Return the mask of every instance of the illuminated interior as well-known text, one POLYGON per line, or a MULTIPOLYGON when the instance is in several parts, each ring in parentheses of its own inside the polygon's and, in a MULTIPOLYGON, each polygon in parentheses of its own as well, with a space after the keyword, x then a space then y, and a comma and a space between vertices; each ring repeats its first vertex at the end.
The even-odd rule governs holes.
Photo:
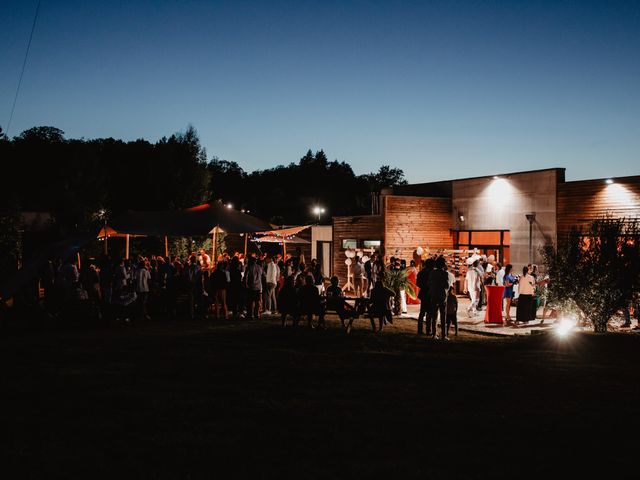
POLYGON ((496 261, 504 265, 509 263, 510 255, 510 230, 460 230, 453 232, 455 248, 463 250, 472 250, 477 247, 480 255, 495 256, 496 261))

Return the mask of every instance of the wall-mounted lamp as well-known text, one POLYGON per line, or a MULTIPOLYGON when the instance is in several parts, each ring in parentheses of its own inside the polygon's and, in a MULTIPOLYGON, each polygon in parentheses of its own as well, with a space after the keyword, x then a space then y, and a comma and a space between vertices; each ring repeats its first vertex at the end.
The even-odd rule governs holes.
POLYGON ((464 215, 460 214, 458 217, 461 222, 463 222, 465 218, 464 215))

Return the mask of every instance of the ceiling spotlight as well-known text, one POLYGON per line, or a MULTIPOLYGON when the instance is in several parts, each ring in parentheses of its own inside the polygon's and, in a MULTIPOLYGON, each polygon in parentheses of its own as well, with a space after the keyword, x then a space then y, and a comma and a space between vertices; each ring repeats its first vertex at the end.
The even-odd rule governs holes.
POLYGON ((613 180, 609 178, 610 179, 606 179, 605 182, 606 184, 610 184, 609 185, 614 183, 614 181, 613 180))

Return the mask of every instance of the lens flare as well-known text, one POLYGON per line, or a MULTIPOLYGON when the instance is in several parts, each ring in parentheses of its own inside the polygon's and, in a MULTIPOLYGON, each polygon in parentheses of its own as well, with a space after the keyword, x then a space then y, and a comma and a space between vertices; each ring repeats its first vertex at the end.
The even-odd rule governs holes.
POLYGON ((577 322, 575 317, 563 317, 560 322, 555 331, 558 336, 562 337, 566 337, 573 329, 577 322))

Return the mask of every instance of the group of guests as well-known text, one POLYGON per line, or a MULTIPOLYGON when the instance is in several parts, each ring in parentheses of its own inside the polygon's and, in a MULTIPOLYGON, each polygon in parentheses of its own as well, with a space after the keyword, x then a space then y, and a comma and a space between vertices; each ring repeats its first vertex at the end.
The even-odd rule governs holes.
POLYGON ((448 333, 452 324, 456 336, 458 332, 457 314, 458 302, 455 292, 455 276, 448 270, 445 258, 441 256, 425 260, 416 277, 416 284, 419 289, 418 297, 420 301, 420 309, 417 330, 418 335, 426 335, 433 338, 438 338, 436 329, 438 316, 440 320, 440 340, 449 340, 448 333), (426 332, 422 330, 426 322, 426 332))
POLYGON ((549 282, 549 277, 545 275, 540 275, 537 265, 531 264, 523 267, 522 275, 515 275, 512 264, 502 265, 498 262, 489 262, 486 258, 481 262, 480 258, 474 260, 467 270, 464 283, 464 293, 469 294, 470 302, 467 312, 469 316, 476 316, 481 309, 486 298, 486 286, 491 285, 504 286, 502 306, 504 314, 504 323, 508 326, 517 326, 536 319, 537 312, 540 302, 544 305, 541 323, 542 325, 547 317, 547 309, 552 316, 555 310, 547 302, 546 288, 549 282), (511 307, 515 297, 515 288, 517 288, 516 317, 515 321, 511 316, 511 307))
POLYGON ((237 318, 246 317, 255 317, 277 311, 277 295, 288 278, 305 282, 311 277, 310 282, 318 293, 322 289, 324 276, 317 261, 313 260, 307 267, 299 257, 275 255, 250 256, 221 254, 214 265, 206 252, 202 250, 186 257, 138 256, 135 260, 125 259, 112 260, 106 255, 98 260, 85 259, 80 269, 74 257, 63 262, 54 260, 47 263, 40 275, 40 283, 44 290, 45 308, 53 314, 64 313, 66 307, 86 300, 96 311, 98 318, 108 312, 117 318, 129 319, 150 319, 152 315, 175 317, 184 312, 191 318, 209 316, 224 319, 230 315, 237 318), (186 304, 185 312, 177 311, 186 304))

